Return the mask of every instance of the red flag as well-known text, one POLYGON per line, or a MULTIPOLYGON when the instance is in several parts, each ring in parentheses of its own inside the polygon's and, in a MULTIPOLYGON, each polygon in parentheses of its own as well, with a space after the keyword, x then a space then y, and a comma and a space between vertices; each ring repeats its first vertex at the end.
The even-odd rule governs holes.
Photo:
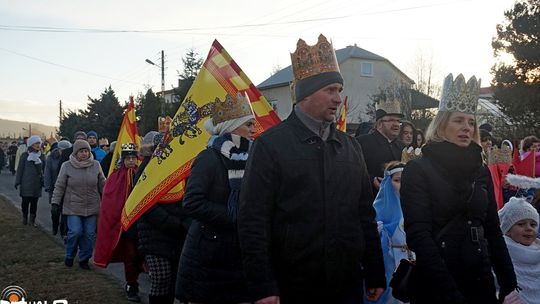
POLYGON ((340 131, 346 132, 346 122, 347 108, 347 104, 348 96, 346 96, 341 109, 339 117, 337 123, 337 129, 342 130, 340 131))
POLYGON ((519 154, 519 153, 517 149, 514 150, 513 159, 513 164, 514 170, 516 175, 521 175, 531 177, 535 177, 535 153, 528 153, 522 161, 519 154))
POLYGON ((130 143, 134 144, 139 148, 141 144, 141 140, 137 130, 136 121, 135 109, 133 97, 130 95, 130 100, 126 109, 117 139, 115 148, 113 152, 113 156, 111 162, 109 170, 110 175, 114 170, 119 168, 118 163, 121 158, 122 145, 130 143))

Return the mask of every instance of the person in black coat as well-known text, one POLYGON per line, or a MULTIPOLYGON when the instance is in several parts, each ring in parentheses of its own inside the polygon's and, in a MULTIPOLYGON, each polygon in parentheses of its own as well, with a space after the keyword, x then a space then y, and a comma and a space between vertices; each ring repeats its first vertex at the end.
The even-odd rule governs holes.
MULTIPOLYGON (((181 206, 181 201, 173 203, 157 203, 142 215, 135 223, 138 236, 138 247, 140 254, 144 255, 149 269, 149 273, 151 284, 151 288, 149 294, 149 304, 172 304, 174 301, 174 291, 179 258, 183 247, 186 234, 187 221, 181 206)), ((144 158, 135 175, 133 184, 136 185, 150 159, 155 148, 153 139, 156 132, 151 131, 144 138, 140 149, 140 153, 144 158)))
POLYGON ((116 143, 118 142, 114 141, 110 144, 110 150, 102 160, 100 163, 103 172, 106 178, 107 176, 108 178, 110 168, 116 145, 116 143))
POLYGON ((205 121, 205 128, 211 135, 207 148, 200 153, 193 164, 187 183, 183 203, 184 212, 193 219, 181 257, 176 290, 177 298, 181 301, 196 303, 244 303, 252 300, 247 291, 236 224, 240 186, 251 143, 255 134, 255 117, 250 107, 249 100, 241 95, 237 96, 217 105, 211 119, 205 121))
POLYGON ((496 291, 492 270, 495 272, 499 286, 499 300, 501 301, 517 287, 516 279, 510 257, 500 230, 492 181, 488 169, 483 166, 479 141, 479 134, 474 113, 478 99, 479 84, 474 77, 466 84, 462 75, 458 76, 454 82, 450 74, 444 82, 443 95, 438 113, 430 125, 426 135, 427 143, 422 149, 422 157, 409 161, 402 174, 401 199, 408 245, 416 254, 416 265, 413 282, 410 287, 413 295, 410 303, 497 303, 496 291))
POLYGON ((7 150, 7 154, 9 165, 9 169, 13 176, 16 172, 15 163, 17 151, 17 146, 16 141, 13 141, 7 150))
POLYGON ((5 164, 6 156, 4 151, 2 147, 1 146, 2 145, 4 144, 1 142, 0 143, 0 174, 1 172, 5 166, 5 164))
POLYGON ((43 178, 46 160, 41 147, 42 141, 40 137, 36 135, 32 135, 27 141, 28 145, 27 151, 23 152, 19 161, 17 171, 16 169, 15 190, 20 186, 19 193, 22 199, 21 212, 22 210, 22 221, 23 225, 29 224, 34 226, 36 225, 35 221, 36 217, 38 200, 41 196, 44 183, 44 176, 43 178))
POLYGON ((400 107, 398 102, 386 102, 382 101, 377 104, 375 130, 368 134, 356 137, 361 146, 363 154, 372 183, 374 193, 378 192, 380 184, 383 178, 384 166, 388 162, 401 160, 402 151, 405 146, 399 139, 401 118, 402 120, 403 116, 400 112, 400 107))
POLYGON ((359 144, 356 140, 335 127, 336 111, 342 101, 340 94, 343 83, 331 44, 321 35, 316 46, 307 46, 301 39, 298 43, 298 48, 309 53, 306 57, 324 61, 323 66, 330 70, 320 70, 321 66, 315 67, 304 61, 298 51, 292 54, 293 68, 296 86, 295 93, 297 101, 292 114, 284 121, 266 131, 255 140, 246 168, 246 174, 243 180, 238 221, 239 237, 248 287, 257 303, 332 303, 337 304, 362 303, 364 286, 369 300, 378 300, 386 285, 381 247, 376 225, 371 185, 359 144), (316 71, 315 75, 309 74, 312 69, 316 71))

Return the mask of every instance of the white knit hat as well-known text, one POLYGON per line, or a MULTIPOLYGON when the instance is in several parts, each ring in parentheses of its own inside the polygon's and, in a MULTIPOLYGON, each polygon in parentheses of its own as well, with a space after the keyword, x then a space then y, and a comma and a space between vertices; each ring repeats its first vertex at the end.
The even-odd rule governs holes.
POLYGON ((515 223, 521 220, 527 219, 531 219, 539 223, 539 215, 536 209, 524 198, 511 197, 508 203, 505 204, 503 208, 498 211, 499 215, 502 233, 507 233, 515 223))
POLYGON ((42 141, 40 137, 36 135, 33 135, 27 139, 27 146, 29 147, 36 143, 40 143, 41 145, 42 141))

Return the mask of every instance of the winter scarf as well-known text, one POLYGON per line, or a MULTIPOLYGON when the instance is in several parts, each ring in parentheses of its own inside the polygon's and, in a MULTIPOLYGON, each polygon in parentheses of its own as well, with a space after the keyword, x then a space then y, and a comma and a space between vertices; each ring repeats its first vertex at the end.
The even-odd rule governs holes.
POLYGON ((30 148, 28 150, 28 154, 27 161, 32 161, 37 165, 41 164, 42 162, 40 158, 42 154, 40 150, 36 151, 30 148))
POLYGON ((429 141, 422 149, 422 155, 430 159, 435 166, 442 167, 446 176, 459 193, 469 194, 472 189, 472 182, 475 180, 482 165, 481 146, 473 142, 467 147, 463 148, 447 141, 439 142, 429 141))
POLYGON ((71 154, 69 157, 69 161, 73 166, 75 168, 86 168, 92 166, 92 165, 94 161, 93 156, 90 152, 89 157, 89 158, 85 160, 79 161, 74 154, 71 154))
POLYGON ((538 287, 538 279, 540 276, 540 240, 536 239, 530 246, 525 246, 514 241, 509 237, 505 235, 504 238, 513 264, 517 279, 518 285, 522 289, 519 295, 525 303, 531 304, 540 303, 540 290, 538 287))
POLYGON ((249 150, 251 145, 251 141, 237 135, 228 133, 221 136, 211 136, 208 143, 208 147, 215 150, 224 156, 224 162, 225 166, 228 171, 228 175, 230 191, 227 203, 228 215, 232 222, 236 222, 240 189, 249 150))

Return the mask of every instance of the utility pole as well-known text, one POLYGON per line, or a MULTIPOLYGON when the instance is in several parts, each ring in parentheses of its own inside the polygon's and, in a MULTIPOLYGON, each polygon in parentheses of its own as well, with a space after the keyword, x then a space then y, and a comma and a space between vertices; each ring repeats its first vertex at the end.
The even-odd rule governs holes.
POLYGON ((59 123, 61 123, 63 119, 63 115, 64 117, 63 113, 62 100, 59 100, 59 123))
POLYGON ((161 93, 162 97, 161 112, 161 116, 164 117, 165 115, 164 111, 165 105, 165 98, 164 94, 165 88, 165 82, 164 63, 164 52, 162 49, 161 54, 161 93))
POLYGON ((150 64, 161 68, 161 95, 160 108, 161 116, 164 117, 165 115, 165 108, 164 110, 165 98, 164 94, 165 88, 165 76, 164 69, 165 71, 164 62, 164 52, 162 49, 161 54, 161 66, 160 66, 156 64, 152 61, 148 59, 145 59, 146 62, 150 64))

